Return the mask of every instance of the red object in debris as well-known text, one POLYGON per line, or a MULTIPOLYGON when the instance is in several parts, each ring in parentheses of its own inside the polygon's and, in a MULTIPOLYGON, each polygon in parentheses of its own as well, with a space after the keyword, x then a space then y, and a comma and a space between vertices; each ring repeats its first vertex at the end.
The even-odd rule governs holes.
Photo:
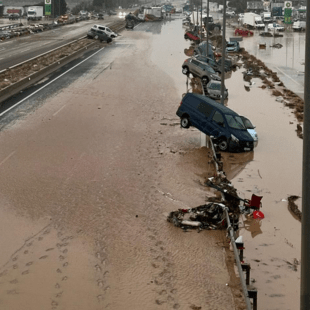
POLYGON ((182 209, 180 210, 184 213, 187 213, 189 211, 186 209, 182 209))
POLYGON ((247 198, 244 204, 244 206, 248 208, 252 208, 256 210, 258 210, 262 207, 261 200, 263 198, 262 196, 258 196, 254 194, 252 194, 251 200, 247 200, 247 198))
POLYGON ((192 32, 191 31, 187 31, 184 36, 185 39, 189 39, 193 41, 197 41, 198 44, 200 42, 200 38, 197 36, 192 32))
POLYGON ((253 214, 253 218, 256 219, 264 219, 265 216, 264 216, 263 212, 259 211, 254 211, 253 214))
POLYGON ((221 53, 219 53, 215 52, 214 55, 216 57, 221 57, 222 56, 221 53))
POLYGON ((235 31, 235 35, 239 35, 244 37, 249 36, 253 36, 253 32, 249 30, 245 30, 237 28, 235 31))

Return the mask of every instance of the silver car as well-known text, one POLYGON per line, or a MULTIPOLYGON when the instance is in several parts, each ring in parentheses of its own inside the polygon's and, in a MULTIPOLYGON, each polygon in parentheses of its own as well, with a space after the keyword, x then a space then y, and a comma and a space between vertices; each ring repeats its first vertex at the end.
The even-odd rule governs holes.
POLYGON ((194 76, 201 78, 201 79, 206 85, 210 80, 215 80, 220 81, 221 79, 216 73, 214 69, 212 67, 205 63, 192 58, 187 58, 184 62, 182 66, 182 73, 186 75, 190 75, 188 74, 190 73, 194 76))
MULTIPOLYGON (((221 97, 221 83, 222 82, 218 81, 211 80, 207 85, 207 89, 208 93, 207 96, 213 99, 220 99, 221 97)), ((224 99, 228 98, 228 89, 225 88, 224 95, 224 99)))

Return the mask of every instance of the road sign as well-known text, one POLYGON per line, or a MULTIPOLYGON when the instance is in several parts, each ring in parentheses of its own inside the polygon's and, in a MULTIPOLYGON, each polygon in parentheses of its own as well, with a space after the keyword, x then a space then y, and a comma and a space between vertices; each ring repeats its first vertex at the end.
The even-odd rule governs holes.
POLYGON ((51 1, 53 0, 45 0, 45 16, 51 15, 51 1))

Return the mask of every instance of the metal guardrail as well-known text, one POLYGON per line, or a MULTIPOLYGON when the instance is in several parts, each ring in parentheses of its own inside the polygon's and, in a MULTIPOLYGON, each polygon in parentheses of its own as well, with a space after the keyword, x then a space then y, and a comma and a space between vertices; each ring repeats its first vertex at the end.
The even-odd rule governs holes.
POLYGON ((14 28, 16 27, 20 27, 21 23, 17 23, 17 24, 8 25, 6 26, 0 27, 0 31, 1 31, 14 28))
MULTIPOLYGON (((234 229, 231 224, 228 212, 228 208, 223 205, 223 209, 225 213, 226 218, 228 227, 227 226, 227 230, 230 236, 231 244, 233 248, 235 259, 239 274, 243 293, 245 299, 246 305, 246 310, 252 310, 252 306, 250 300, 251 297, 253 300, 253 310, 257 310, 257 290, 252 289, 248 289, 247 285, 251 284, 250 283, 250 264, 241 263, 243 260, 243 244, 237 247, 234 233, 234 229), (244 277, 244 271, 246 271, 246 280, 244 277), (239 254, 238 247, 240 252, 239 254)), ((213 159, 215 164, 216 174, 219 175, 224 172, 218 170, 222 165, 217 162, 217 155, 212 139, 210 135, 208 143, 210 144, 213 155, 213 159)), ((223 200, 225 200, 223 192, 221 194, 223 200)))

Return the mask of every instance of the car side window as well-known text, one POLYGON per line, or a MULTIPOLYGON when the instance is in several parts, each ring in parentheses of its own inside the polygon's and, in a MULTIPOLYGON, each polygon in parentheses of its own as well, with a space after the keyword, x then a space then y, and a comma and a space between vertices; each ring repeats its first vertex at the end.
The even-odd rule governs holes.
POLYGON ((200 102, 197 109, 198 109, 198 111, 202 113, 208 118, 211 114, 213 110, 212 106, 210 106, 203 102, 200 102))
POLYGON ((195 65, 199 65, 199 62, 193 59, 192 58, 192 63, 195 65))
POLYGON ((219 125, 223 127, 225 127, 224 120, 222 114, 217 111, 216 111, 213 116, 212 120, 215 122, 219 125))
POLYGON ((103 31, 98 31, 99 34, 103 34, 103 31))

